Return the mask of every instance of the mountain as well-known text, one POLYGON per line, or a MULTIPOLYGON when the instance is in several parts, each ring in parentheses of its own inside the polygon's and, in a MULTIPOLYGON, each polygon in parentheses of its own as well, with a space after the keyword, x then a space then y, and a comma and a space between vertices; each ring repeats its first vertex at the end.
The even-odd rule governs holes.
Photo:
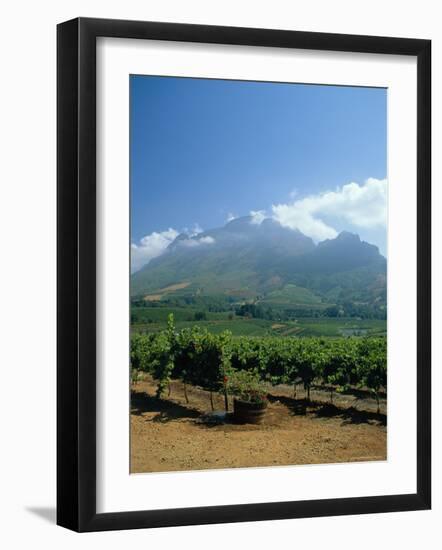
POLYGON ((366 302, 385 301, 386 275, 386 260, 375 246, 360 240, 359 236, 348 232, 342 232, 334 239, 325 240, 317 245, 300 231, 284 227, 274 220, 266 219, 259 224, 255 223, 252 217, 247 216, 233 220, 222 227, 206 231, 192 236, 182 233, 171 243, 163 255, 155 259, 131 276, 131 296, 147 295, 152 300, 159 299, 165 294, 196 295, 224 295, 241 299, 257 299, 273 301, 283 300, 294 305, 299 304, 332 303, 339 299, 366 302))

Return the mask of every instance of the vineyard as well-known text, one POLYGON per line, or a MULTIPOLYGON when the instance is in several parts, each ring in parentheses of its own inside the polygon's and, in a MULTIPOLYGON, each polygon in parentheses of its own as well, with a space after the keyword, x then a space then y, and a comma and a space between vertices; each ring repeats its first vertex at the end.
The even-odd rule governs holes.
POLYGON ((181 380, 187 403, 187 385, 196 386, 208 391, 213 410, 213 394, 217 392, 223 394, 226 410, 228 406, 228 395, 238 394, 238 383, 243 377, 252 382, 276 385, 281 384, 292 385, 295 398, 298 385, 303 385, 309 400, 312 384, 328 386, 332 402, 334 392, 341 392, 349 388, 364 388, 370 391, 376 400, 379 413, 379 395, 381 390, 386 390, 387 380, 386 337, 308 338, 280 337, 234 337, 227 331, 220 334, 213 334, 197 326, 176 331, 173 315, 169 315, 166 329, 160 332, 148 334, 133 334, 131 338, 131 364, 132 382, 136 383, 140 371, 150 374, 157 383, 156 396, 161 397, 170 390, 170 380, 181 380))

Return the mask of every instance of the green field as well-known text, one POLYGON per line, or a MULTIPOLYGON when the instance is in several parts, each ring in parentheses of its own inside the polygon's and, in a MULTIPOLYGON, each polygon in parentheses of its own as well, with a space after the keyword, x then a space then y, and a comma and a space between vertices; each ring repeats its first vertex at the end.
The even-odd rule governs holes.
MULTIPOLYGON (((164 327, 170 313, 173 313, 176 322, 189 321, 195 321, 195 314, 201 313, 201 309, 194 307, 137 307, 132 306, 131 311, 133 318, 132 324, 164 323, 164 327)), ((214 312, 204 311, 204 315, 208 321, 215 320, 228 319, 228 312, 214 312)))
POLYGON ((305 306, 321 306, 322 302, 322 299, 311 291, 309 289, 292 284, 287 284, 282 289, 271 292, 263 299, 259 301, 260 304, 272 307, 277 309, 282 307, 305 306))
POLYGON ((332 337, 341 336, 365 336, 363 335, 380 336, 386 334, 386 320, 370 319, 365 319, 361 320, 353 318, 331 318, 327 319, 323 318, 306 318, 299 320, 298 324, 302 329, 302 336, 328 336, 332 337))
POLYGON ((279 321, 239 317, 231 312, 216 312, 204 311, 204 319, 196 320, 194 315, 202 312, 196 308, 188 307, 150 307, 132 307, 131 311, 132 317, 131 332, 146 333, 157 332, 166 328, 168 314, 173 313, 177 329, 180 329, 197 325, 215 334, 228 330, 235 336, 288 336, 307 337, 311 336, 326 337, 371 336, 381 336, 386 334, 386 321, 375 319, 341 318, 302 318, 292 321, 279 321))

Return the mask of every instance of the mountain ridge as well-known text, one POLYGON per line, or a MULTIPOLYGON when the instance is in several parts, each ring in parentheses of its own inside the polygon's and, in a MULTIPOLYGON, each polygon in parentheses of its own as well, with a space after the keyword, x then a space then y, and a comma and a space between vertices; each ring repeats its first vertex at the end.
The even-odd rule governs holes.
POLYGON ((256 224, 250 215, 232 220, 223 226, 194 234, 180 233, 162 255, 152 260, 131 276, 131 296, 149 294, 177 284, 181 287, 180 292, 186 294, 223 294, 244 299, 250 299, 284 289, 288 284, 308 289, 326 301, 339 295, 354 300, 363 300, 370 302, 386 300, 386 260, 380 253, 378 247, 360 239, 359 235, 344 230, 336 238, 323 240, 318 244, 298 230, 286 228, 273 219, 267 218, 256 224), (368 292, 369 288, 376 288, 372 295, 368 292))

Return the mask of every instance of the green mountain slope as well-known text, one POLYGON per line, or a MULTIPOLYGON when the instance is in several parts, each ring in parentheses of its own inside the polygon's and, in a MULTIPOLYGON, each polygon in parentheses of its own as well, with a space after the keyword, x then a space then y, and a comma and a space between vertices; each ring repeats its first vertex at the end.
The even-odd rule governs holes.
POLYGON ((237 300, 258 300, 273 306, 280 304, 289 306, 308 305, 316 307, 323 304, 347 301, 366 303, 386 303, 386 261, 376 247, 360 240, 359 236, 344 231, 336 238, 315 245, 313 241, 298 231, 289 229, 270 219, 266 219, 260 224, 255 224, 250 216, 234 220, 222 227, 192 236, 181 234, 168 248, 165 253, 131 276, 131 296, 148 296, 149 301, 160 299, 166 295, 195 296, 224 295, 237 300))

